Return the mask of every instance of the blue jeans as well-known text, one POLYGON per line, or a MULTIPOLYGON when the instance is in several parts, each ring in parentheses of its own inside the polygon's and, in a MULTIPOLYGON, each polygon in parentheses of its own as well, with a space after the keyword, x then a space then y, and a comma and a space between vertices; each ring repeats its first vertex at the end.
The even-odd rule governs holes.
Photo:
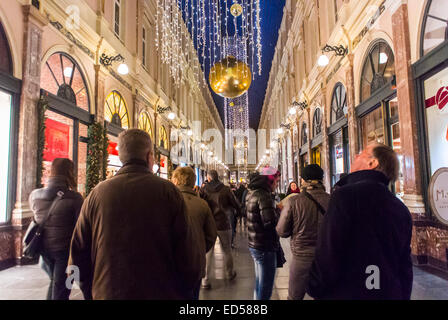
POLYGON ((66 286, 67 275, 66 272, 69 256, 69 252, 67 249, 66 251, 54 252, 42 252, 41 257, 41 266, 44 270, 50 277, 50 283, 47 294, 47 300, 68 300, 71 292, 66 286))
POLYGON ((254 294, 254 300, 269 300, 271 297, 273 289, 277 264, 277 259, 276 252, 262 251, 252 248, 248 248, 251 254, 254 261, 255 267, 255 274, 256 278, 254 294))

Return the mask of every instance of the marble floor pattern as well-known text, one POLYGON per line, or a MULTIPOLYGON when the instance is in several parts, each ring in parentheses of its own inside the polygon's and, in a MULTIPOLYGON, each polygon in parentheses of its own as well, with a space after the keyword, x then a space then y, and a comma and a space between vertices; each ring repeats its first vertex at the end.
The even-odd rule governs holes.
MULTIPOLYGON (((218 241, 215 248, 215 268, 214 276, 211 280, 212 290, 201 290, 200 300, 253 300, 254 278, 254 270, 253 261, 247 248, 246 232, 239 228, 236 238, 236 247, 233 251, 234 263, 237 276, 235 280, 231 281, 224 280, 223 263, 223 258, 218 241)), ((48 277, 37 264, 32 266, 15 267, 0 272, 0 300, 45 300, 49 281, 48 277)), ((448 300, 448 280, 428 272, 422 268, 414 268, 414 280, 412 296, 412 300, 448 300)), ((272 300, 286 300, 288 289, 288 261, 283 268, 277 269, 275 284, 272 300)), ((288 239, 282 239, 282 246, 285 252, 287 261, 291 254, 288 239)), ((75 286, 70 298, 74 300, 83 300, 82 293, 75 286)), ((305 300, 312 299, 306 295, 305 300)))

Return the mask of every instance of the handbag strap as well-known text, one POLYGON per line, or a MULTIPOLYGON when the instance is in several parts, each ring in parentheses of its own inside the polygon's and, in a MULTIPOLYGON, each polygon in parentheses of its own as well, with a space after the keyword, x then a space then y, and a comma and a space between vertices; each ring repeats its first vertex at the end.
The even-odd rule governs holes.
POLYGON ((51 207, 50 207, 47 215, 40 225, 40 228, 43 228, 53 213, 55 207, 58 202, 62 199, 65 194, 63 191, 58 191, 56 196, 52 203, 51 207))
POLYGON ((309 193, 305 190, 302 193, 310 200, 315 203, 315 204, 322 215, 325 215, 326 211, 318 201, 309 193))

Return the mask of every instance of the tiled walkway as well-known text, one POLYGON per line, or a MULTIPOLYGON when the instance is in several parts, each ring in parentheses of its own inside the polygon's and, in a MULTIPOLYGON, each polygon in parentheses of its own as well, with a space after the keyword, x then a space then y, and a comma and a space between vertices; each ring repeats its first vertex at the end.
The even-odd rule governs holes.
MULTIPOLYGON (((200 299, 207 300, 250 300, 253 298, 254 278, 254 268, 252 259, 247 248, 246 233, 240 229, 238 232, 236 240, 236 248, 233 252, 235 268, 238 274, 236 279, 230 282, 223 279, 223 260, 218 243, 215 252, 215 278, 211 280, 212 290, 201 290, 200 299)), ((49 281, 47 275, 37 266, 16 267, 6 270, 0 272, 0 300, 40 300, 45 299, 49 281)), ((412 299, 419 300, 426 300, 430 299, 443 300, 448 300, 448 281, 427 272, 419 268, 414 268, 414 284, 413 288, 412 299)), ((285 300, 287 296, 288 286, 288 262, 283 268, 277 269, 277 273, 272 300, 285 300)), ((289 241, 283 239, 282 244, 288 261, 290 256, 289 241)), ((70 298, 77 300, 82 299, 82 295, 79 290, 74 290, 70 298)), ((307 297, 304 299, 311 299, 307 297)))

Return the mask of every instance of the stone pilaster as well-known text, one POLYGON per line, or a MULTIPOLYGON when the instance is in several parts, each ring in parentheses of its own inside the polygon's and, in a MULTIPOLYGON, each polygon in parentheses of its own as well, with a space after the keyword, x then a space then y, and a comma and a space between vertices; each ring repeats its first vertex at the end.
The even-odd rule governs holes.
POLYGON ((16 203, 12 216, 12 225, 14 229, 14 250, 15 258, 17 263, 21 263, 22 247, 22 239, 23 233, 32 218, 33 214, 29 207, 28 200, 30 193, 36 186, 37 160, 37 116, 29 116, 32 115, 37 115, 37 104, 40 94, 40 86, 42 51, 42 39, 43 27, 47 24, 46 20, 36 8, 30 5, 25 5, 23 9, 25 34, 24 35, 22 88, 20 108, 18 146, 16 203))
MULTIPOLYGON (((409 34, 408 8, 406 3, 402 3, 396 10, 392 17, 393 33, 393 37, 395 52, 395 69, 396 73, 399 120, 401 141, 401 148, 403 159, 404 193, 403 200, 410 210, 413 215, 414 220, 418 220, 425 219, 425 211, 422 193, 422 185, 420 167, 420 158, 418 144, 418 131, 414 98, 415 95, 412 77, 411 62, 411 54, 409 34)), ((427 246, 427 240, 433 238, 425 236, 429 231, 424 232, 421 228, 415 227, 412 243, 412 253, 417 256, 426 256, 430 250, 427 246)))
POLYGON ((103 67, 99 64, 95 66, 95 112, 96 118, 99 123, 103 123, 105 119, 104 118, 104 109, 106 96, 105 87, 106 74, 103 67))
POLYGON ((322 164, 322 168, 325 174, 324 177, 324 184, 328 192, 331 187, 331 167, 330 148, 330 144, 328 132, 328 128, 327 123, 328 123, 327 116, 329 114, 326 110, 327 107, 326 102, 326 87, 322 87, 321 92, 321 98, 322 130, 322 139, 323 137, 321 153, 322 164))
POLYGON ((354 76, 353 63, 354 55, 351 53, 347 56, 349 60, 349 66, 346 72, 346 89, 348 109, 348 127, 349 141, 350 159, 350 163, 352 163, 356 154, 357 154, 359 150, 358 137, 358 120, 356 115, 355 104, 355 89, 354 76))

